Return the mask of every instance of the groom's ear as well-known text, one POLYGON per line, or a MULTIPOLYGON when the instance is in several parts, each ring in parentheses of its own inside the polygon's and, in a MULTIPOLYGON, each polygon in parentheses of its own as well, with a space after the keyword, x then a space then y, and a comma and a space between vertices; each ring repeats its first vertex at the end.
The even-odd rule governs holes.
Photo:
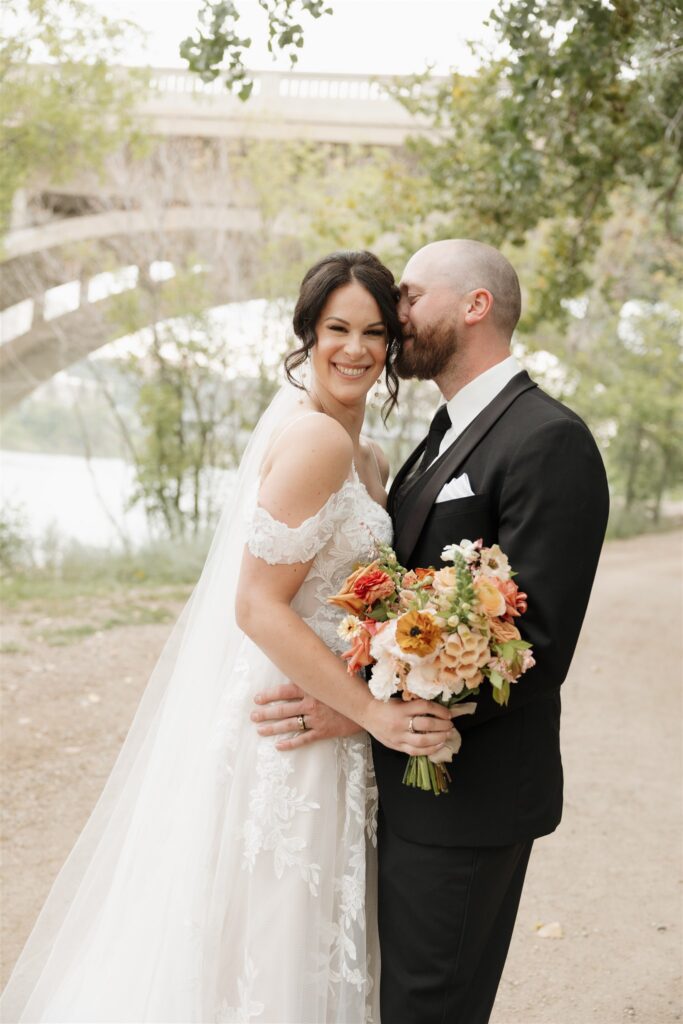
POLYGON ((490 314, 493 308, 494 301, 492 293, 482 287, 467 293, 464 317, 465 323, 472 326, 478 324, 490 314))

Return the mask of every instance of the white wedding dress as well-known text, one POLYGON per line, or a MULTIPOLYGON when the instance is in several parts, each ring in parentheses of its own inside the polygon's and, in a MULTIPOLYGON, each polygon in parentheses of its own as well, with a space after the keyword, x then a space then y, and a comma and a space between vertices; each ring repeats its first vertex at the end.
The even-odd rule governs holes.
MULTIPOLYGON (((260 738, 249 719, 254 693, 286 680, 260 650, 238 631, 221 596, 232 599, 238 565, 229 562, 243 542, 269 564, 314 561, 292 605, 331 650, 344 648, 335 630, 344 612, 326 603, 358 561, 374 558, 378 542, 391 543, 391 525, 387 512, 371 498, 355 470, 316 514, 294 529, 274 520, 256 501, 258 477, 242 474, 240 518, 222 526, 199 585, 156 671, 127 744, 91 820, 63 871, 2 999, 2 1020, 78 1024, 165 1022, 257 1022, 261 1024, 358 1024, 378 1020, 378 953, 374 879, 376 794, 367 735, 321 741, 285 754, 275 749, 276 738, 260 738)), ((261 462, 263 431, 251 458, 261 462)))

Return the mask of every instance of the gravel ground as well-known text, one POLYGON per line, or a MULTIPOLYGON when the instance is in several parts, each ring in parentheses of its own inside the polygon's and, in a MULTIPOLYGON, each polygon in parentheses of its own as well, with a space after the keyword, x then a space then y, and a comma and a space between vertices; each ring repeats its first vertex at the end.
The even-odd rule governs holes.
MULTIPOLYGON (((681 1020, 681 803, 680 685, 682 660, 680 563, 682 535, 673 533, 610 543, 605 549, 580 645, 564 690, 563 747, 566 775, 565 817, 559 831, 535 844, 515 934, 491 1024, 616 1024, 629 1021, 657 1024, 681 1020)), ((0 661, 3 701, 2 781, 4 820, 0 879, 3 897, 1 970, 4 982, 55 876, 85 820, 107 776, 147 678, 180 606, 176 595, 126 595, 124 606, 101 599, 83 599, 62 616, 21 605, 5 613, 0 661)))

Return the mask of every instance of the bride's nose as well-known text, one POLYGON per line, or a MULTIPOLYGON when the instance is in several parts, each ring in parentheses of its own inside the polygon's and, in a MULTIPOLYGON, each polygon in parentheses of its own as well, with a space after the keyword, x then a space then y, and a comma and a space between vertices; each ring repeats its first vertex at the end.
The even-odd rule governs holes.
POLYGON ((350 356, 358 356, 363 354, 365 350, 365 344, 361 334, 351 333, 347 338, 344 348, 346 353, 350 356))

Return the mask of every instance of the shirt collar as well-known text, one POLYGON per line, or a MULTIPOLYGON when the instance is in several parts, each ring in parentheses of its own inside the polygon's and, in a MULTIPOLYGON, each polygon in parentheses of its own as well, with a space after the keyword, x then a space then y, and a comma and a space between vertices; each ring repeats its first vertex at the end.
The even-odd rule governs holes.
POLYGON ((458 391, 447 403, 448 412, 451 420, 452 430, 456 430, 459 435, 474 419, 496 396, 515 375, 521 371, 521 367, 515 357, 511 355, 479 375, 458 391))

